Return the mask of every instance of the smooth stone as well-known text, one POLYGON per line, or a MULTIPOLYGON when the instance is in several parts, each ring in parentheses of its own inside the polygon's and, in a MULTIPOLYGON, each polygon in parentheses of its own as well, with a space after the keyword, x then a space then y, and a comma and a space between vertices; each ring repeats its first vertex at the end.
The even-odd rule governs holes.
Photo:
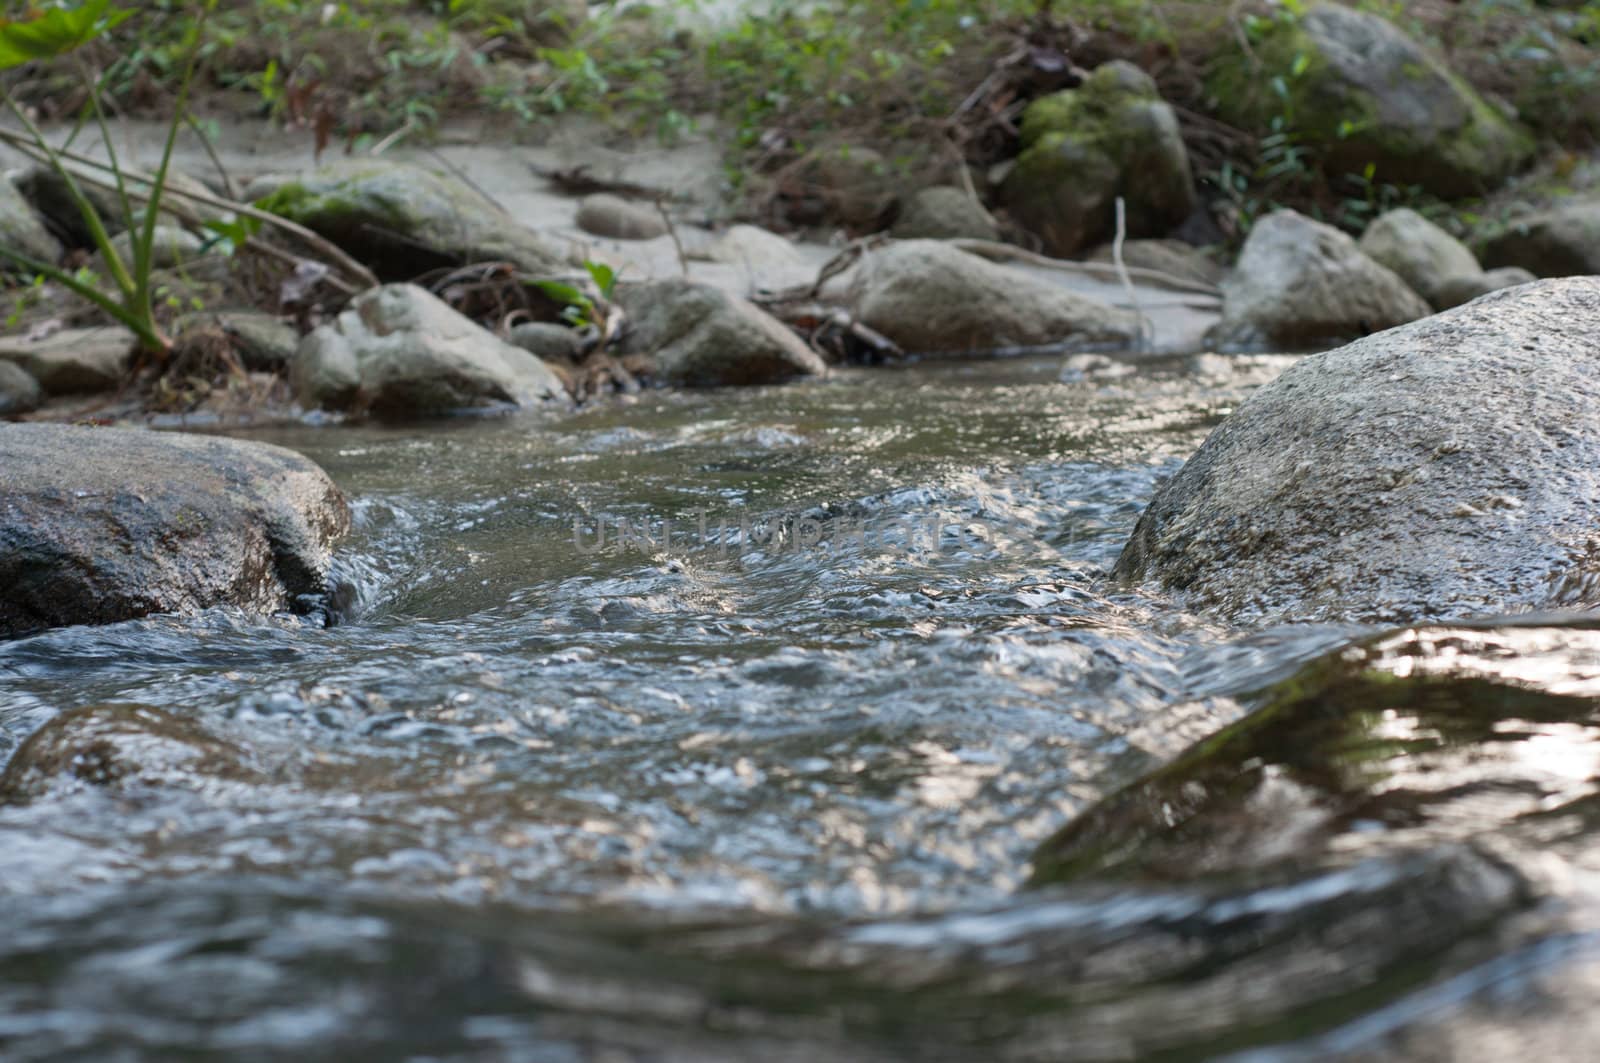
POLYGON ((1407 207, 1387 212, 1372 222, 1359 241, 1359 249, 1370 258, 1391 270, 1436 309, 1445 309, 1457 304, 1443 299, 1444 286, 1458 278, 1481 274, 1482 270, 1475 256, 1464 244, 1437 225, 1407 207))
POLYGON ((787 327, 746 300, 714 286, 679 278, 619 286, 616 297, 631 322, 620 352, 650 356, 655 362, 654 378, 663 383, 693 387, 770 384, 797 377, 825 375, 827 365, 787 327))
POLYGON ((935 186, 920 190, 906 200, 890 232, 896 239, 974 239, 992 241, 998 239, 999 229, 997 222, 987 209, 964 190, 951 186, 935 186))
POLYGON ((0 338, 0 361, 12 361, 29 373, 48 395, 103 392, 119 387, 125 380, 138 343, 132 332, 118 325, 92 328, 61 329, 37 340, 14 337, 0 338))
POLYGON ((0 361, 0 417, 29 413, 39 407, 43 397, 42 390, 35 379, 18 365, 9 361, 0 361))
POLYGON ((576 217, 576 223, 580 229, 593 235, 624 240, 648 240, 668 235, 669 225, 654 208, 635 203, 619 196, 607 193, 597 193, 586 197, 580 202, 576 217))

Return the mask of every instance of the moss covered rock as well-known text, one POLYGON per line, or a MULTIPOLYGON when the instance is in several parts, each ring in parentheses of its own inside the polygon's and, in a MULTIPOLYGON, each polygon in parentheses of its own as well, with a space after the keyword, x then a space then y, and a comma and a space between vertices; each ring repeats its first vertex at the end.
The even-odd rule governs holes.
POLYGON ((1372 163, 1374 181, 1419 186, 1445 197, 1473 196, 1497 185, 1531 158, 1536 147, 1532 136, 1490 105, 1437 57, 1382 17, 1332 4, 1320 4, 1301 17, 1281 16, 1248 55, 1241 50, 1218 63, 1207 85, 1219 115, 1228 122, 1262 133, 1280 130, 1294 133, 1317 150, 1322 166, 1334 173, 1362 173, 1372 163))
POLYGON ((461 180, 409 164, 367 158, 335 164, 300 178, 280 182, 258 202, 263 208, 304 225, 336 243, 385 280, 408 280, 431 269, 481 261, 504 260, 529 273, 559 272, 564 256, 550 241, 518 222, 504 209, 461 180))
POLYGON ((1040 236, 1047 251, 1066 256, 1111 236, 1115 229, 1115 200, 1121 196, 1126 203, 1130 236, 1161 236, 1186 219, 1197 206, 1191 169, 1175 116, 1147 75, 1127 62, 1115 61, 1099 67, 1080 87, 1037 99, 1025 112, 1022 127, 1022 150, 1001 191, 1014 220, 1040 236))

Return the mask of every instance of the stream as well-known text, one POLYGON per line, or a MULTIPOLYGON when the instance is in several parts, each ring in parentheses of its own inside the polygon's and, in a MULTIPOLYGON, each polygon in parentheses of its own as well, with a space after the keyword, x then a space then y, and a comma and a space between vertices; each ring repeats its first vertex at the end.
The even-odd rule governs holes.
MULTIPOLYGON (((1328 627, 1241 632, 1184 612, 1180 601, 1109 584, 1105 576, 1152 491, 1241 399, 1291 360, 1203 356, 1069 369, 1053 358, 839 371, 825 381, 778 388, 648 394, 579 411, 415 424, 260 428, 243 434, 305 452, 351 495, 357 525, 335 562, 350 595, 336 624, 213 612, 51 632, 0 645, 0 762, 50 720, 94 706, 149 706, 216 752, 119 785, 55 785, 31 800, 0 804, 0 1056, 8 1060, 971 1060, 1545 1058, 1586 1035, 1600 956, 1595 870, 1582 851, 1600 748, 1600 635, 1571 617, 1423 635, 1328 627), (1375 712, 1363 744, 1362 796, 1408 792, 1406 821, 1366 806, 1327 827, 1285 783, 1268 830, 1218 831, 1220 870, 1181 847, 1161 872, 1128 877, 1099 856, 1092 873, 1033 887, 1034 854, 1077 815, 1246 714, 1310 663, 1361 656, 1383 674, 1470 673, 1474 700, 1535 699, 1458 735, 1419 707, 1375 712)), ((1261 737, 1245 767, 1321 746, 1292 722, 1261 737)))

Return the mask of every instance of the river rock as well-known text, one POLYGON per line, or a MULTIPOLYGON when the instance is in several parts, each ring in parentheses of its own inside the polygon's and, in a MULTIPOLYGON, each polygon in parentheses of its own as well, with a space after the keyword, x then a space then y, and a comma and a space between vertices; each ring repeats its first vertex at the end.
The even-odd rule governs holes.
POLYGON ((1441 286, 1438 295, 1438 305, 1442 310, 1461 305, 1488 293, 1533 282, 1537 279, 1530 271, 1517 267, 1504 267, 1467 276, 1454 277, 1441 286))
POLYGON ((1442 294, 1446 286, 1459 279, 1481 276, 1482 270, 1475 256, 1465 245, 1441 228, 1411 209, 1403 208, 1386 212, 1369 225, 1358 246, 1369 258, 1390 269, 1436 309, 1444 309, 1459 303, 1444 301, 1442 294))
POLYGON ((669 225, 654 208, 635 203, 613 194, 597 193, 584 198, 577 209, 576 222, 579 228, 593 235, 624 240, 648 240, 668 235, 669 225))
POLYGON ((974 239, 992 241, 998 239, 999 233, 997 222, 984 206, 965 190, 951 186, 935 186, 921 190, 906 200, 891 230, 892 235, 899 239, 974 239))
POLYGON ((817 272, 792 242, 780 235, 755 226, 742 224, 732 226, 705 250, 705 257, 712 261, 736 267, 751 287, 777 289, 809 283, 817 272))
POLYGON ((143 705, 107 704, 69 709, 52 719, 18 746, 0 776, 0 805, 29 803, 47 796, 63 796, 89 788, 130 795, 155 788, 197 789, 214 787, 219 779, 260 779, 259 774, 246 766, 248 755, 240 747, 207 734, 193 719, 143 705))
POLYGON ((510 343, 543 359, 556 360, 571 360, 578 357, 583 347, 582 336, 572 328, 549 322, 524 322, 513 327, 507 337, 510 343))
POLYGON ((409 164, 376 159, 344 160, 303 177, 275 180, 252 191, 271 190, 261 197, 260 206, 304 225, 339 245, 385 280, 407 280, 435 268, 502 259, 529 273, 559 272, 565 254, 460 179, 409 164))
POLYGON ((695 387, 768 384, 795 377, 824 375, 827 365, 788 328, 752 304, 718 287, 682 279, 619 286, 615 296, 629 318, 629 329, 621 349, 622 353, 650 355, 655 363, 655 378, 664 383, 695 387))
POLYGON ((1120 195, 1126 202, 1128 235, 1142 237, 1164 235, 1184 221, 1198 205, 1189 160, 1172 107, 1164 102, 1150 77, 1132 64, 1118 60, 1100 66, 1078 88, 1049 95, 1031 103, 1024 114, 1021 133, 1022 150, 1001 189, 1012 218, 1042 239, 1045 251, 1065 258, 1115 233, 1115 201, 1120 195))
MULTIPOLYGON (((1225 267, 1203 250, 1178 240, 1168 239, 1141 239, 1124 241, 1123 258, 1125 266, 1156 270, 1180 279, 1208 285, 1219 285, 1226 273, 1225 267)), ((1086 261, 1112 264, 1115 260, 1113 244, 1103 244, 1086 255, 1086 261)))
POLYGON ((1233 271, 1223 283, 1223 318, 1208 334, 1208 342, 1217 349, 1293 351, 1323 349, 1427 316, 1431 307, 1393 272, 1364 255, 1349 236, 1332 227, 1282 209, 1256 222, 1233 271))
MULTIPOLYGON (((181 267, 207 254, 205 240, 181 227, 173 225, 157 225, 152 240, 152 267, 158 269, 172 269, 181 267)), ((111 238, 111 243, 122 260, 131 270, 134 259, 133 239, 131 233, 124 231, 111 238)), ((105 267, 99 256, 95 255, 96 270, 104 272, 105 267)))
POLYGON ((1067 343, 1128 345, 1138 333, 1134 315, 1034 277, 957 249, 941 241, 921 240, 894 243, 865 255, 852 286, 851 298, 857 319, 912 353, 955 353, 988 351, 1003 347, 1067 343))
POLYGON ((218 605, 232 605, 254 613, 319 609, 328 590, 329 543, 347 529, 350 515, 341 494, 319 467, 292 451, 255 442, 138 430, 43 424, 0 425, 0 468, 5 470, 5 497, 0 509, 0 638, 63 625, 110 623, 157 613, 186 613, 218 605))
POLYGON ((1484 265, 1493 268, 1514 266, 1525 269, 1540 277, 1557 277, 1600 274, 1600 200, 1583 200, 1517 219, 1484 240, 1481 255, 1484 265))
POLYGON ((37 381, 18 365, 12 362, 0 360, 0 417, 7 417, 30 412, 38 408, 42 400, 42 391, 37 381))
POLYGON ((789 216, 799 224, 835 223, 856 231, 875 231, 897 202, 889 165, 881 153, 871 148, 857 145, 838 145, 817 151, 801 166, 798 181, 801 193, 788 204, 789 216))
MULTIPOLYGON (((9 177, 0 177, 0 246, 48 265, 55 265, 62 254, 62 247, 35 212, 32 206, 9 177)), ((11 269, 18 268, 13 262, 0 262, 0 268, 11 269)))
MULTIPOLYGON (((51 230, 73 248, 92 249, 95 245, 89 228, 80 209, 71 196, 65 181, 51 168, 41 165, 24 170, 16 179, 16 188, 29 201, 51 230)), ((80 180, 80 190, 95 209, 106 233, 113 237, 125 232, 127 226, 121 203, 115 190, 80 180)), ((202 193, 211 191, 202 182, 177 170, 169 170, 166 187, 202 193)), ((142 224, 144 205, 137 202, 132 204, 136 220, 142 224)))
POLYGON ((62 329, 37 340, 16 337, 0 338, 0 361, 14 362, 29 373, 48 395, 98 392, 115 389, 123 383, 138 344, 132 332, 118 325, 94 328, 62 329))
POLYGON ((1157 491, 1115 566, 1116 576, 1185 592, 1191 604, 1252 622, 1357 620, 1405 622, 1600 602, 1600 558, 1594 536, 1600 521, 1600 279, 1574 278, 1531 284, 1486 295, 1472 303, 1301 361, 1242 403, 1177 474, 1157 491))
POLYGON ((535 356, 498 338, 421 287, 391 283, 361 294, 332 322, 319 327, 304 337, 290 373, 299 399, 307 407, 368 410, 385 417, 425 416, 477 408, 531 404, 566 395, 558 377, 535 356))
POLYGON ((179 319, 175 330, 180 334, 196 327, 215 327, 227 335, 245 368, 250 371, 275 373, 285 369, 294 359, 302 339, 294 328, 276 315, 249 310, 223 310, 194 313, 179 319))
POLYGON ((1534 156, 1535 142, 1529 133, 1506 118, 1449 69, 1442 60, 1383 17, 1333 3, 1319 3, 1299 17, 1275 17, 1263 38, 1215 63, 1207 87, 1221 119, 1237 126, 1266 134, 1287 115, 1302 138, 1318 145, 1324 167, 1335 173, 1363 173, 1369 164, 1376 165, 1372 180, 1399 185, 1418 185, 1445 198, 1474 195, 1495 187, 1534 156))

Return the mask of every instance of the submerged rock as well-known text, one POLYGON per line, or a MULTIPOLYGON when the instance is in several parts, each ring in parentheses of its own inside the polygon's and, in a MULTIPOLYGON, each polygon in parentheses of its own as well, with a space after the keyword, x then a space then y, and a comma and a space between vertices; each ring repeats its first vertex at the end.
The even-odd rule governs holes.
POLYGON ((1402 208, 1387 212, 1368 226, 1359 243, 1359 249, 1370 258, 1391 270, 1436 309, 1445 309, 1458 303, 1445 301, 1442 294, 1445 287, 1462 279, 1482 276, 1482 270, 1475 256, 1467 247, 1444 230, 1411 209, 1402 208))
POLYGON ((1401 622, 1600 602, 1600 554, 1594 542, 1600 522, 1600 279, 1572 278, 1518 287, 1300 362, 1245 401, 1155 495, 1116 564, 1115 575, 1186 592, 1192 604, 1255 622, 1357 619, 1401 622))
POLYGON ((328 589, 329 542, 346 530, 350 517, 343 497, 321 469, 300 455, 278 447, 229 439, 136 430, 37 424, 0 425, 0 469, 4 469, 4 493, 0 500, 0 637, 13 637, 49 627, 116 622, 155 613, 188 612, 229 604, 255 613, 322 608, 328 589))
POLYGON ((1320 147, 1323 164, 1332 172, 1361 174, 1372 163, 1375 181, 1399 185, 1417 184, 1442 197, 1477 195, 1496 186, 1532 158, 1536 145, 1531 135, 1497 111, 1433 54, 1383 17, 1332 3, 1319 3, 1301 16, 1282 16, 1262 23, 1269 27, 1264 38, 1216 63, 1207 85, 1220 117, 1232 124, 1265 134, 1285 113, 1292 114, 1294 130, 1320 147))
POLYGON ((1040 848, 1035 857, 1035 882, 1247 880, 1281 874, 1304 876, 1316 869, 1421 849, 1441 850, 1492 834, 1502 845, 1520 820, 1594 805, 1600 795, 1595 779, 1569 770, 1600 755, 1600 688, 1593 682, 1600 632, 1582 627, 1529 626, 1421 628, 1388 633, 1332 652, 1260 695, 1255 711, 1083 813, 1040 848))
POLYGON ((1543 278, 1600 274, 1600 199, 1571 203, 1557 208, 1516 219, 1484 240, 1481 256, 1485 265, 1491 267, 1519 267, 1543 278))
POLYGON ((331 323, 319 327, 304 338, 290 371, 299 400, 308 407, 366 410, 392 417, 440 414, 477 408, 529 405, 566 395, 558 377, 533 354, 503 341, 420 286, 392 283, 361 294, 331 323))
POLYGON ((1518 267, 1503 267, 1467 276, 1458 276, 1450 279, 1440 286, 1437 295, 1437 306, 1441 309, 1453 308, 1489 293, 1534 282, 1538 278, 1529 271, 1518 267))
POLYGON ((1289 210, 1279 210, 1256 222, 1233 271, 1223 282, 1223 318, 1208 335, 1209 344, 1219 349, 1293 351, 1324 349, 1428 316, 1432 308, 1395 273, 1364 255, 1348 234, 1289 210))
POLYGON ((783 324, 745 300, 714 286, 678 278, 640 284, 621 285, 615 297, 628 316, 629 330, 622 344, 621 353, 649 355, 655 363, 655 378, 664 383, 695 387, 768 384, 799 376, 825 375, 826 363, 783 324))
POLYGON ((30 412, 38 408, 42 399, 42 391, 37 381, 27 372, 13 362, 0 360, 0 418, 30 412))
POLYGON ((957 353, 1060 343, 1124 347, 1138 334, 1134 315, 1024 273, 957 249, 941 241, 919 240, 894 243, 864 256, 851 295, 857 319, 912 353, 957 353))
POLYGON ((1125 199, 1129 236, 1162 236, 1186 220, 1197 206, 1190 164, 1175 115, 1146 73, 1120 59, 1098 67, 1080 87, 1035 100, 1023 114, 1021 154, 1004 182, 1003 198, 1014 219, 1042 239, 1046 252, 1066 257, 1115 233, 1115 200, 1125 199))
POLYGON ((585 197, 581 202, 576 217, 578 227, 588 233, 604 237, 627 240, 648 240, 668 235, 669 225, 654 208, 633 202, 608 193, 599 193, 585 197))
POLYGON ((0 776, 0 804, 22 804, 91 787, 124 793, 158 787, 197 789, 214 786, 219 778, 256 779, 259 774, 244 765, 248 755, 237 746, 209 735, 191 719, 150 707, 137 705, 94 705, 65 711, 28 738, 15 751, 0 776))
POLYGON ((94 328, 61 329, 35 341, 17 337, 0 339, 0 361, 12 361, 30 374, 48 395, 90 393, 115 389, 123 383, 133 359, 137 342, 132 332, 118 325, 94 328))
MULTIPOLYGON (((62 246, 50 232, 32 206, 8 176, 0 175, 0 245, 49 265, 55 265, 62 254, 62 246)), ((0 269, 11 270, 18 268, 13 262, 0 260, 0 269)))
POLYGON ((366 158, 333 164, 302 178, 278 181, 258 205, 318 232, 370 267, 381 280, 408 280, 432 269, 481 261, 504 260, 529 273, 558 272, 565 254, 463 181, 418 166, 366 158))
POLYGON ((891 230, 892 235, 898 239, 962 239, 997 240, 1000 232, 995 219, 984 206, 965 190, 951 186, 936 186, 920 190, 905 202, 891 230))

